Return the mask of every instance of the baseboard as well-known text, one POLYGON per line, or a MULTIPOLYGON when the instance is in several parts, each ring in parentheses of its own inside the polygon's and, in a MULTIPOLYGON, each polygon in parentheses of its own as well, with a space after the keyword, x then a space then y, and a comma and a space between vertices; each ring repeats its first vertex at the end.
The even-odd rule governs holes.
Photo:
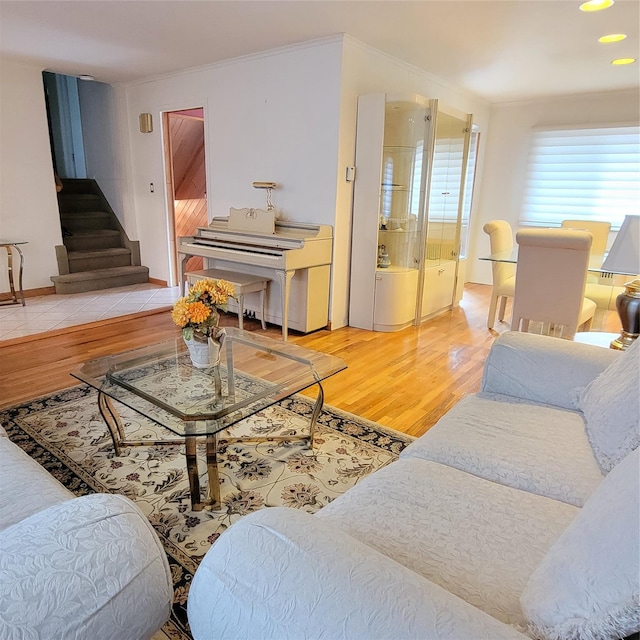
POLYGON ((149 283, 164 287, 168 287, 168 285, 167 281, 149 277, 148 280, 149 283))
MULTIPOLYGON (((55 287, 46 287, 38 288, 34 289, 24 290, 24 298, 35 297, 45 295, 50 295, 55 294, 55 287)), ((0 295, 0 301, 11 300, 13 297, 11 292, 2 292, 0 295)), ((18 297, 19 299, 19 293, 17 292, 18 297)))

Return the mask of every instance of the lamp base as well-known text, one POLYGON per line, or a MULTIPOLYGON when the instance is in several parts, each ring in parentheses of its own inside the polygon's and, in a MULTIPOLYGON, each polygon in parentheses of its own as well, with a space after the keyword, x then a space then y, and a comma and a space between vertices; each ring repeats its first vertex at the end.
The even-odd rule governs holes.
POLYGON ((628 334, 623 330, 620 336, 619 336, 614 340, 610 343, 610 348, 618 350, 625 350, 638 338, 639 334, 628 334))
POLYGON ((616 300, 616 306, 620 319, 622 327, 622 332, 620 336, 610 343, 611 349, 626 350, 640 335, 640 279, 635 280, 625 284, 625 291, 618 296, 616 300))

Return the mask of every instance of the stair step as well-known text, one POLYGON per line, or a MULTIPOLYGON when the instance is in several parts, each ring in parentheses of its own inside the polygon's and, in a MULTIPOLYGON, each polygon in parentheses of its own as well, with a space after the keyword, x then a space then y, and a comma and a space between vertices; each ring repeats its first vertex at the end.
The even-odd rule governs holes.
POLYGON ((83 212, 68 212, 60 214, 61 224, 65 230, 73 234, 79 232, 88 231, 98 229, 115 229, 111 216, 108 212, 102 211, 85 211, 83 212))
POLYGON ((99 209, 101 204, 101 199, 99 195, 89 193, 69 194, 64 194, 61 191, 58 196, 59 209, 61 213, 89 211, 99 209))
MULTIPOLYGON (((58 261, 58 270, 66 275, 50 276, 57 293, 74 293, 97 290, 148 282, 149 268, 132 264, 132 249, 122 245, 129 244, 125 233, 95 180, 91 179, 62 179, 63 188, 58 194, 58 200, 64 247, 56 247, 56 257, 58 261)), ((134 261, 139 262, 138 242, 129 245, 134 248, 134 261)))
POLYGON ((63 189, 58 195, 64 195, 76 193, 95 193, 94 188, 94 183, 92 179, 71 179, 66 178, 62 179, 63 189))
POLYGON ((83 292, 113 288, 148 282, 149 270, 144 266, 129 266, 94 270, 49 277, 55 286, 55 290, 57 294, 79 293, 83 292))
POLYGON ((95 229, 97 230, 74 232, 71 235, 63 236, 63 242, 69 252, 91 251, 95 250, 122 247, 122 241, 120 231, 113 229, 95 229))
POLYGON ((68 252, 68 257, 69 269, 71 273, 75 273, 109 268, 131 266, 131 253, 130 249, 119 247, 90 251, 80 251, 68 252))

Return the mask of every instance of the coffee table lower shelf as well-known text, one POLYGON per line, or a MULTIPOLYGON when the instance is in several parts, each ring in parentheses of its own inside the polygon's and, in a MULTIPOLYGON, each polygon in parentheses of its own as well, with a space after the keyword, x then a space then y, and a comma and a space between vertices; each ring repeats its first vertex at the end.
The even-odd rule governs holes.
MULTIPOLYGON (((126 438, 122 422, 111 398, 105 393, 98 389, 98 402, 100 413, 108 428, 113 442, 115 456, 121 456, 123 447, 140 446, 184 445, 192 509, 198 511, 205 509, 220 510, 222 506, 221 501, 217 454, 219 441, 230 442, 253 442, 304 439, 309 441, 309 445, 312 450, 315 426, 324 404, 324 391, 321 383, 317 380, 318 394, 311 413, 309 434, 294 436, 233 437, 220 436, 224 429, 219 432, 205 435, 191 435, 170 439, 150 440, 130 440, 126 438), (208 488, 208 498, 202 501, 197 455, 197 447, 198 439, 204 439, 206 443, 206 457, 208 488)), ((187 431, 191 430, 186 422, 187 431)))

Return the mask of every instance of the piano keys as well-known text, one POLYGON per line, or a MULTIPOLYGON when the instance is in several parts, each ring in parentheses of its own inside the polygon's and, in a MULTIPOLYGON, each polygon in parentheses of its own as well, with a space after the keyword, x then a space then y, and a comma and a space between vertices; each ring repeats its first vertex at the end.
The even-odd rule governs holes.
POLYGON ((331 265, 332 261, 332 226, 286 221, 275 221, 275 234, 256 233, 229 228, 228 218, 214 218, 208 227, 198 227, 194 236, 178 237, 179 271, 179 283, 184 287, 186 262, 192 256, 200 256, 207 259, 207 268, 216 268, 248 274, 264 276, 270 279, 267 312, 268 321, 282 325, 283 340, 287 339, 288 327, 306 333, 324 327, 328 324, 328 313, 331 265), (278 294, 280 306, 273 304, 275 289, 278 294))

